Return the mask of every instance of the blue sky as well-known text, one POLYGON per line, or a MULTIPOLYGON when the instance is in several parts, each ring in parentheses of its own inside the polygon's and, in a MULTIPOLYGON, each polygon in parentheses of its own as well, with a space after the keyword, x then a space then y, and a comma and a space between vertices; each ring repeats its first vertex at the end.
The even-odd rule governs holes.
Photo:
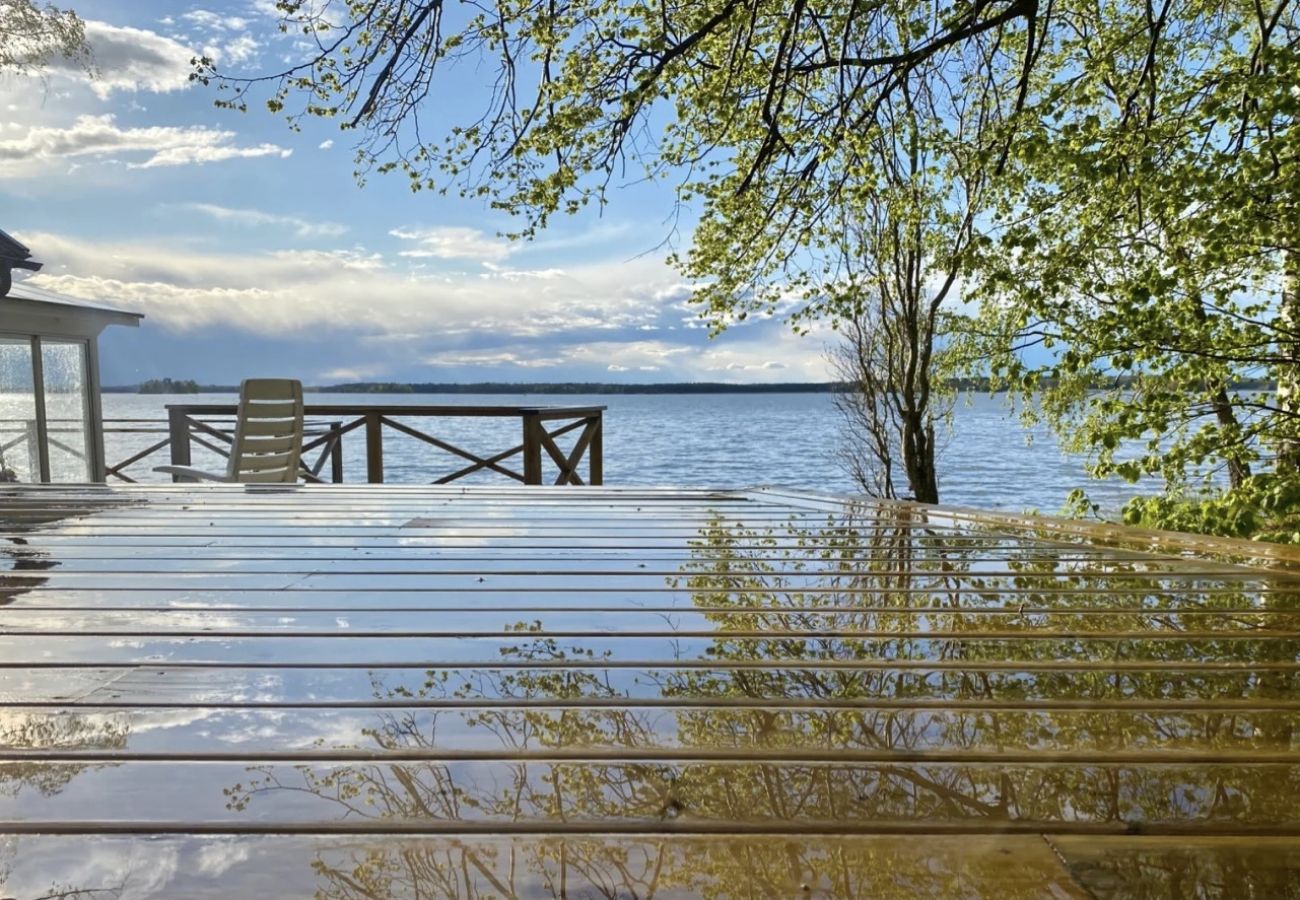
MULTIPOLYGON (((188 83, 191 56, 203 51, 230 72, 268 72, 300 52, 276 27, 272 0, 200 3, 83 1, 69 4, 86 20, 100 75, 95 81, 62 69, 40 78, 0 78, 0 226, 26 242, 46 267, 35 282, 56 291, 113 302, 147 315, 141 330, 113 329, 101 343, 105 384, 168 376, 230 383, 251 375, 293 375, 313 384, 352 380, 447 381, 805 381, 826 379, 827 329, 799 338, 777 319, 752 321, 712 340, 687 302, 690 287, 663 262, 673 207, 670 185, 620 186, 602 214, 558 219, 532 243, 511 243, 496 235, 512 223, 480 202, 408 191, 403 176, 372 176, 364 188, 356 186, 350 137, 331 122, 308 121, 299 133, 258 107, 245 114, 215 109, 212 90, 188 83)), ((450 108, 474 86, 449 84, 433 101, 450 108)))

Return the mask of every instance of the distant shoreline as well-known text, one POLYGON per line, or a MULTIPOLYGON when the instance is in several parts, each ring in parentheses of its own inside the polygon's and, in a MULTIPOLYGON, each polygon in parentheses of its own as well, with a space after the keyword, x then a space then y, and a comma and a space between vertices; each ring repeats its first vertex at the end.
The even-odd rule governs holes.
MULTIPOLYGON (((634 384, 569 382, 553 383, 518 383, 487 382, 481 383, 355 383, 303 387, 305 393, 400 394, 549 394, 553 395, 604 394, 801 393, 831 393, 846 391, 847 385, 839 382, 793 383, 762 383, 756 384, 701 382, 634 384)), ((165 394, 238 393, 238 385, 210 385, 166 380, 133 385, 103 387, 105 393, 165 394)))
MULTIPOLYGON (((377 394, 445 394, 506 395, 510 394, 579 395, 713 394, 846 393, 852 386, 844 382, 737 383, 717 382, 634 383, 542 382, 420 383, 362 382, 330 385, 304 386, 304 393, 377 394)), ((136 385, 103 386, 102 392, 116 394, 167 394, 238 393, 239 385, 200 384, 192 380, 155 379, 136 385)), ((985 379, 956 379, 950 385, 962 392, 990 392, 990 386, 985 379)), ((1274 390, 1276 382, 1266 379, 1243 379, 1232 386, 1232 390, 1274 390)))

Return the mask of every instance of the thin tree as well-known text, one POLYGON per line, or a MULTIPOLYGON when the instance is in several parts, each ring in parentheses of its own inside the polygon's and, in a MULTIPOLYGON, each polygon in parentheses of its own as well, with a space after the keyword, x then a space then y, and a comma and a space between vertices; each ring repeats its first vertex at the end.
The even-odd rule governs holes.
POLYGON ((828 289, 830 306, 845 313, 838 320, 842 341, 831 353, 832 366, 849 390, 835 398, 845 426, 845 463, 852 477, 868 494, 888 498, 906 495, 925 503, 939 503, 936 429, 950 414, 953 394, 946 381, 944 339, 947 305, 954 301, 960 275, 969 262, 990 174, 986 143, 1003 110, 995 91, 958 95, 923 87, 903 90, 899 103, 883 114, 870 146, 869 169, 875 177, 836 211, 840 221, 834 282, 828 289))

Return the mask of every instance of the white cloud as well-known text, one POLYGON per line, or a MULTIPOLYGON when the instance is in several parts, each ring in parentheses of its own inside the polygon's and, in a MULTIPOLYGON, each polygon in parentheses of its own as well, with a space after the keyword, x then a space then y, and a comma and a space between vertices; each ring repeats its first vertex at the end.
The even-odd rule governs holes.
POLYGON ((498 332, 507 339, 538 337, 579 328, 606 330, 633 329, 660 312, 645 300, 667 273, 662 263, 592 266, 579 269, 562 279, 538 278, 524 283, 469 275, 413 275, 403 266, 390 266, 379 255, 357 250, 282 250, 252 254, 214 253, 145 241, 120 243, 72 239, 52 234, 22 234, 18 238, 39 251, 46 267, 35 283, 74 295, 117 300, 148 315, 152 322, 177 330, 195 330, 214 325, 229 325, 268 335, 336 329, 362 335, 444 335, 452 331, 478 336, 498 332))
POLYGON ((149 154, 144 161, 128 164, 133 168, 149 168, 205 163, 231 159, 270 156, 288 157, 292 151, 270 143, 248 146, 234 145, 235 133, 198 126, 161 126, 125 128, 118 127, 112 114, 98 116, 82 115, 70 127, 33 126, 23 137, 0 141, 0 171, 8 175, 35 174, 74 157, 114 158, 119 154, 149 154))
MULTIPOLYGON (((96 75, 87 83, 100 98, 106 98, 116 91, 138 91, 169 92, 188 88, 194 50, 171 38, 143 29, 115 26, 99 21, 86 21, 86 39, 92 50, 96 75)), ((60 62, 55 69, 78 80, 86 80, 86 74, 60 62)))
POLYGON ((325 370, 320 374, 323 378, 337 382, 357 382, 375 378, 384 373, 381 367, 337 367, 325 370))
POLYGON ((323 141, 318 145, 318 149, 323 150, 328 150, 332 148, 335 142, 331 139, 328 139, 323 141))
MULTIPOLYGON (((472 371, 509 380, 537 370, 550 378, 599 380, 606 371, 663 380, 825 380, 824 335, 801 340, 778 322, 757 323, 710 342, 701 331, 660 332, 665 338, 647 338, 642 325, 672 322, 680 313, 661 299, 680 278, 658 259, 612 260, 570 265, 562 275, 549 274, 413 273, 405 263, 362 250, 284 250, 254 253, 213 252, 179 238, 116 242, 25 232, 17 235, 46 265, 32 283, 73 295, 112 301, 145 314, 148 328, 195 335, 227 327, 273 340, 318 346, 326 380, 409 379, 424 371, 437 378, 462 378, 472 371)), ((233 210, 234 221, 273 225, 259 210, 233 210)))
POLYGON ((242 34, 218 46, 215 58, 219 62, 227 64, 241 64, 249 61, 255 56, 260 44, 248 34, 242 34))
POLYGON ((497 352, 441 352, 426 359, 424 364, 437 367, 488 367, 506 365, 527 368, 548 368, 561 365, 568 361, 567 356, 538 356, 534 354, 506 351, 497 352))
POLYGON ((432 227, 428 228, 399 228, 391 230, 389 234, 402 240, 414 242, 417 246, 413 249, 400 251, 401 256, 414 258, 468 259, 488 263, 497 263, 505 259, 514 250, 509 243, 475 228, 459 227, 432 227))
POLYGON ((161 150, 144 163, 131 165, 132 168, 147 168, 196 164, 203 164, 239 158, 253 158, 271 155, 287 158, 293 151, 267 143, 248 147, 216 146, 204 144, 176 147, 161 150))
POLYGON ((719 368, 728 371, 740 371, 771 370, 782 369, 786 367, 784 363, 769 360, 761 363, 751 362, 742 363, 738 362, 729 363, 719 368))
POLYGON ((211 31, 241 31, 248 27, 249 21, 243 17, 225 15, 204 9, 195 9, 181 15, 181 19, 199 28, 211 31))
POLYGON ((209 877, 221 876, 235 866, 245 862, 250 858, 251 850, 247 842, 229 838, 217 838, 205 842, 198 847, 197 864, 198 871, 209 877))
POLYGON ((249 226, 273 226, 289 230, 299 237, 337 237, 347 232, 348 228, 343 224, 325 220, 314 220, 297 216, 276 214, 254 209, 232 208, 206 203, 186 203, 176 205, 181 208, 202 214, 220 221, 249 226))

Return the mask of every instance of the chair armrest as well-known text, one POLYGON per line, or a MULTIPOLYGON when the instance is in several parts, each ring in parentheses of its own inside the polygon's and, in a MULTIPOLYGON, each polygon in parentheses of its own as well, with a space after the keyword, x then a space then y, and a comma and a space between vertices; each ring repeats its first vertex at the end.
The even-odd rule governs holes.
POLYGON ((189 467, 176 465, 155 466, 153 471, 158 473, 171 474, 178 480, 184 482, 210 481, 219 482, 227 482, 231 481, 226 475, 207 472, 189 467))

